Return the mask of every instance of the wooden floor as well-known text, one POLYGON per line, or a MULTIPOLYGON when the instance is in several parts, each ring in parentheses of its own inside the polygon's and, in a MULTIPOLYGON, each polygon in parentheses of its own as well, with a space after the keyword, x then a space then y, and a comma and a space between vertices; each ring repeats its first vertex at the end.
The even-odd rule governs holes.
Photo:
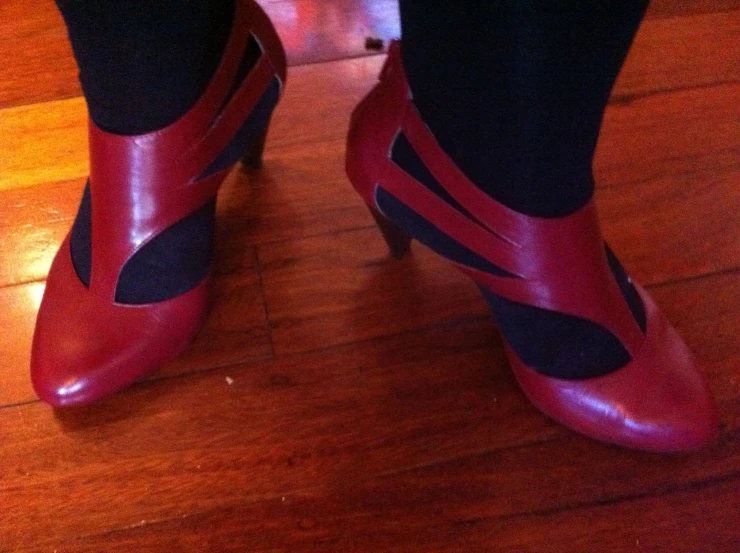
POLYGON ((0 552, 335 552, 740 553, 740 122, 740 2, 654 0, 608 107, 596 163, 599 203, 606 236, 636 278, 646 284, 703 363, 721 410, 722 429, 719 443, 695 455, 663 456, 631 452, 587 440, 551 422, 527 403, 506 366, 499 337, 471 283, 419 246, 403 261, 394 263, 342 171, 344 139, 350 110, 374 82, 384 56, 364 51, 365 35, 389 38, 399 32, 394 0, 277 0, 264 3, 280 29, 293 67, 270 137, 265 169, 257 174, 232 173, 219 197, 216 299, 208 322, 191 349, 148 380, 93 408, 56 411, 35 399, 28 376, 29 350, 35 316, 52 256, 71 224, 87 171, 85 111, 62 22, 51 0, 2 0, 0 10, 0 552))

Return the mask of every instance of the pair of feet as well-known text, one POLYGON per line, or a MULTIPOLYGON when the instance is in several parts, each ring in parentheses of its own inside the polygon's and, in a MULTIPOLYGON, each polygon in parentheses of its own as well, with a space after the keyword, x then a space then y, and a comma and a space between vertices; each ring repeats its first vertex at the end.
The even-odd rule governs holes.
MULTIPOLYGON (((413 106, 396 42, 392 48, 380 82, 354 113, 348 144, 347 174, 369 205, 396 255, 404 252, 412 235, 458 266, 478 284, 504 331, 510 363, 521 385, 534 404, 561 423, 597 439, 643 449, 666 451, 693 449, 710 441, 716 430, 715 414, 706 385, 688 350, 643 289, 633 286, 602 240, 592 202, 568 216, 555 219, 528 217, 505 207, 476 188, 443 152, 413 106)), ((199 102, 173 125, 154 133, 132 137, 113 135, 91 126, 91 175, 75 225, 54 260, 39 313, 32 354, 32 378, 39 397, 55 405, 84 405, 114 393, 179 354, 196 334, 206 316, 214 197, 228 170, 246 150, 251 161, 259 160, 260 141, 285 81, 285 59, 277 36, 263 12, 250 1, 238 2, 236 22, 219 68, 199 102), (260 56, 243 55, 256 43, 260 56)))

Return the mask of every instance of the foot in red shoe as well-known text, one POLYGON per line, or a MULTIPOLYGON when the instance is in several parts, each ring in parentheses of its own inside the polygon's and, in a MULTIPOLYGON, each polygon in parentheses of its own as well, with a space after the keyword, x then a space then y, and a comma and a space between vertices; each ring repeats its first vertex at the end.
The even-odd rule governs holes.
POLYGON ((97 401, 129 385, 182 352, 198 332, 206 316, 210 278, 210 244, 216 193, 229 170, 247 150, 246 160, 259 162, 267 124, 285 83, 285 56, 276 33, 264 12, 251 0, 238 0, 231 34, 219 65, 204 93, 191 109, 166 128, 146 134, 127 136, 109 133, 90 123, 90 177, 74 227, 53 261, 37 319, 31 355, 31 378, 39 398, 55 406, 82 405, 97 401), (250 45, 257 44, 260 53, 243 76, 244 56, 252 56, 250 45))
MULTIPOLYGON (((622 291, 601 234, 593 200, 571 214, 555 218, 527 216, 501 204, 472 183, 440 147, 413 104, 400 57, 400 43, 393 44, 379 84, 358 107, 352 117, 347 150, 347 172, 353 184, 371 208, 394 252, 403 253, 408 245, 408 235, 418 238, 474 279, 492 305, 499 300, 542 311, 566 324, 586 325, 595 328, 624 351, 625 359, 617 368, 611 366, 599 376, 566 379, 550 376, 524 362, 512 342, 507 343, 508 359, 525 393, 539 409, 564 425, 599 440, 637 449, 669 452, 695 449, 710 442, 718 432, 716 412, 704 377, 688 349, 644 290, 635 286, 642 308, 642 325, 622 291), (432 188, 393 162, 393 150, 399 140, 406 140, 435 184, 432 188)), ((576 363, 589 351, 559 355, 576 363)))

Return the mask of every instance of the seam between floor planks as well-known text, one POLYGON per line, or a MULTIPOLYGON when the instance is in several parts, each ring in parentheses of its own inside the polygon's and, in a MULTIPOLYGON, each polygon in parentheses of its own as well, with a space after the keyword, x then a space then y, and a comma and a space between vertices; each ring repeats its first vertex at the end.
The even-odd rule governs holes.
MULTIPOLYGON (((505 515, 495 518, 499 520, 509 520, 531 516, 546 516, 565 512, 626 503, 648 498, 668 497, 672 495, 692 491, 707 489, 725 484, 740 479, 740 470, 725 475, 689 482, 664 489, 656 493, 647 492, 643 493, 627 494, 610 498, 579 502, 565 505, 561 507, 547 509, 527 511, 505 515)), ((479 521, 488 520, 493 517, 483 517, 472 520, 479 521)), ((464 523, 468 521, 460 521, 464 523)))
MULTIPOLYGON (((577 502, 547 509, 524 511, 493 517, 483 517, 468 519, 451 519, 451 524, 473 525, 490 520, 506 521, 529 517, 540 517, 555 514, 629 503, 643 499, 667 497, 689 491, 697 491, 709 489, 740 479, 740 471, 734 471, 724 475, 691 481, 671 486, 658 487, 650 492, 615 495, 605 499, 577 502)), ((370 479, 380 479, 400 475, 420 469, 435 467, 481 456, 541 445, 568 441, 577 435, 564 429, 556 435, 507 446, 491 448, 456 456, 429 463, 406 467, 396 471, 385 471, 371 475, 370 479)), ((201 516, 245 505, 254 505, 279 499, 287 495, 297 495, 314 490, 320 490, 320 485, 297 488, 265 495, 246 501, 232 501, 216 506, 178 516, 163 517, 155 520, 147 520, 145 526, 152 527, 196 516, 201 516)), ((70 543, 83 539, 109 536, 125 532, 143 525, 134 524, 109 529, 103 532, 96 532, 74 537, 70 543)), ((350 485, 364 481, 368 478, 356 477, 343 480, 344 485, 350 485)), ((721 442, 715 447, 721 447, 721 442)), ((734 434, 740 434, 737 430, 734 434)))
POLYGON ((740 84, 740 78, 736 79, 722 79, 715 82, 684 86, 674 87, 659 88, 642 92, 615 94, 609 98, 608 106, 617 106, 628 105, 633 102, 648 98, 670 95, 676 93, 697 90, 710 90, 740 84))

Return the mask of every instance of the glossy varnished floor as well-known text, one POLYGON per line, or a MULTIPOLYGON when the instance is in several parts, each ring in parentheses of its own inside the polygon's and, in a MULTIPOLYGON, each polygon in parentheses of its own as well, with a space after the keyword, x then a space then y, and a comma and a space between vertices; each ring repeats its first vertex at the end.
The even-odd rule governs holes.
POLYGON ((265 0, 284 38, 292 65, 285 97, 274 118, 264 171, 248 174, 234 171, 220 196, 216 292, 209 322, 187 353, 147 380, 99 406, 57 412, 35 399, 28 377, 29 349, 35 314, 52 256, 71 223, 87 171, 85 113, 62 23, 50 0, 0 2, 0 552, 295 552, 740 553, 740 139, 740 4, 722 0, 655 0, 621 75, 605 119, 596 162, 599 204, 606 237, 636 278, 647 285, 703 363, 722 415, 721 439, 711 448, 692 455, 663 456, 624 451, 580 437, 542 417, 523 397, 506 366, 499 338, 473 285, 418 245, 402 263, 391 260, 362 203, 353 193, 342 171, 344 140, 350 110, 373 83, 384 57, 364 51, 365 35, 388 38, 398 33, 395 3, 390 0, 265 0))

